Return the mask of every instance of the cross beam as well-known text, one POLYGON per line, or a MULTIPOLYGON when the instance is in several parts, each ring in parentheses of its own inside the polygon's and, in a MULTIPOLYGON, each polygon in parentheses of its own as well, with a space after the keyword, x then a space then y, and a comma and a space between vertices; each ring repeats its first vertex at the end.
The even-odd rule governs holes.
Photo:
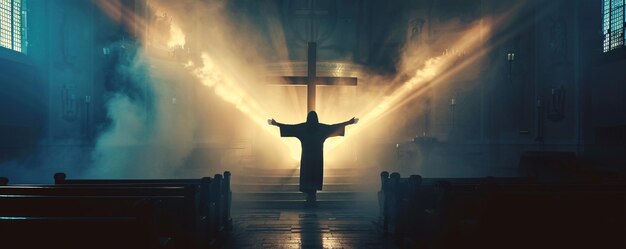
POLYGON ((287 83, 283 85, 307 85, 307 112, 314 111, 316 106, 316 85, 346 85, 357 86, 357 77, 316 77, 317 56, 316 43, 314 42, 308 42, 307 68, 307 76, 303 77, 299 76, 273 77, 268 77, 268 82, 276 82, 281 81, 287 83))

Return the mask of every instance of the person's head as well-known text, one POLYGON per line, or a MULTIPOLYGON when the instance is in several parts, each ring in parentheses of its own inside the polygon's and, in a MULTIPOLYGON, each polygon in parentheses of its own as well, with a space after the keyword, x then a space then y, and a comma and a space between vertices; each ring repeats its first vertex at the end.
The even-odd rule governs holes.
POLYGON ((312 124, 318 124, 319 122, 317 113, 314 111, 310 111, 307 116, 307 121, 305 122, 312 124))

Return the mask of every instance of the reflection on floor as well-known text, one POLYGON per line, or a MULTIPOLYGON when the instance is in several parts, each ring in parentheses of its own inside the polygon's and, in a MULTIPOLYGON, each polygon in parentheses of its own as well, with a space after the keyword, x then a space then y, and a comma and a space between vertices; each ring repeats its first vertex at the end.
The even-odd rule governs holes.
POLYGON ((342 209, 288 209, 282 210, 260 209, 240 209, 233 211, 233 219, 234 225, 232 235, 224 248, 367 248, 393 248, 391 241, 383 237, 382 233, 378 232, 374 224, 376 213, 368 211, 357 211, 342 209))

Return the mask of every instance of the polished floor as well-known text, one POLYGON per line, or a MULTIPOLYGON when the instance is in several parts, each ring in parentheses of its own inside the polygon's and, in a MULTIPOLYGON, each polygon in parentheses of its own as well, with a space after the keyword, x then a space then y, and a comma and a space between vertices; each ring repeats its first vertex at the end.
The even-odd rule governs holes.
POLYGON ((345 209, 289 209, 281 210, 259 209, 241 209, 233 211, 233 232, 223 248, 362 248, 366 249, 373 248, 393 248, 391 241, 383 236, 376 228, 375 223, 377 216, 375 212, 369 211, 345 209))

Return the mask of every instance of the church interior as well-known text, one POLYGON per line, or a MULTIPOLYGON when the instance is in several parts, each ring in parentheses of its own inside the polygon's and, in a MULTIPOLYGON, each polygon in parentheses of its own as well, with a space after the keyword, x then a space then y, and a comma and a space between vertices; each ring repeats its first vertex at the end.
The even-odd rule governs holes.
POLYGON ((0 0, 0 248, 428 248, 626 248, 626 0, 617 0, 181 0, 0 0), (315 111, 320 122, 310 122, 310 111, 315 111))

